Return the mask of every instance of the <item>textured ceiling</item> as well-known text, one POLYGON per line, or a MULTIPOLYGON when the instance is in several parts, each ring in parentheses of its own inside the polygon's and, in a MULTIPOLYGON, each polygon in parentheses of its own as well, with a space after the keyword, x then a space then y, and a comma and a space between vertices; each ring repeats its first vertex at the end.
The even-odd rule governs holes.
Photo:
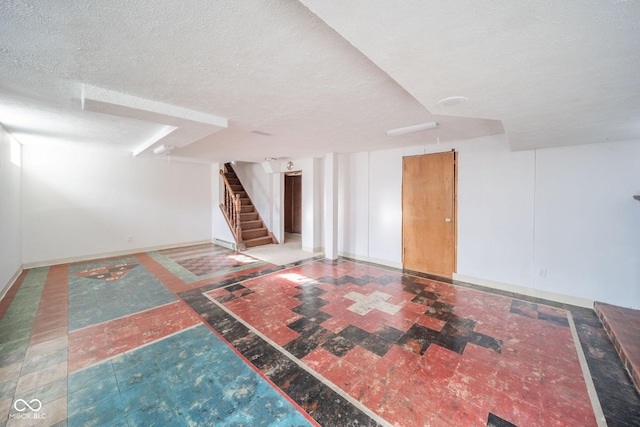
POLYGON ((82 84, 130 97, 228 119, 228 127, 174 151, 174 155, 213 161, 261 161, 266 157, 293 158, 423 144, 506 132, 513 149, 640 138, 640 8, 637 2, 573 1, 479 2, 389 1, 276 1, 234 0, 210 2, 169 0, 28 2, 8 0, 0 12, 0 122, 23 143, 71 143, 131 152, 171 123, 141 120, 147 114, 115 115, 81 109, 82 84), (431 121, 440 122, 439 129, 390 138, 385 136, 385 130, 431 121), (470 102, 454 107, 435 107, 437 100, 454 95, 467 96, 470 102))
POLYGON ((350 1, 302 0, 306 5, 395 80, 433 114, 453 113, 436 105, 437 101, 446 97, 460 95, 468 97, 470 102, 457 108, 455 114, 460 116, 492 118, 502 121, 512 149, 520 149, 632 139, 640 137, 640 1, 582 0, 475 1, 471 0, 437 1, 408 0, 395 7, 387 1, 354 0, 350 1))

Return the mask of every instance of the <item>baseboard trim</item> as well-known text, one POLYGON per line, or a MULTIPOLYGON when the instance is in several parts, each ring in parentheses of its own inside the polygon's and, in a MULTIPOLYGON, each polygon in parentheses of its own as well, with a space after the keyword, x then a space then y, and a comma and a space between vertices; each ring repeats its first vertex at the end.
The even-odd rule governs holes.
POLYGON ((208 244, 212 243, 212 240, 209 239, 203 240, 173 244, 162 245, 132 249, 103 253, 73 257, 49 260, 23 264, 23 268, 26 269, 64 264, 108 258, 132 255, 144 252, 191 246, 203 244, 208 244))
POLYGON ((213 240, 213 244, 235 251, 236 251, 236 245, 234 242, 230 242, 222 239, 214 238, 213 240))
POLYGON ((0 301, 4 299, 6 295, 9 291, 14 285, 17 280, 24 270, 26 268, 22 265, 17 271, 4 286, 1 292, 0 297, 0 301))
POLYGON ((594 301, 589 299, 550 292, 507 283, 501 282, 455 273, 453 273, 453 280, 477 285, 528 296, 581 307, 593 309, 594 301))
POLYGON ((322 246, 313 248, 307 247, 301 247, 302 250, 306 252, 316 253, 317 252, 324 252, 324 247, 320 247, 322 246))
POLYGON ((343 257, 350 258, 355 260, 362 261, 394 268, 402 269, 402 263, 398 263, 371 257, 354 254, 346 252, 338 251, 338 255, 343 257))

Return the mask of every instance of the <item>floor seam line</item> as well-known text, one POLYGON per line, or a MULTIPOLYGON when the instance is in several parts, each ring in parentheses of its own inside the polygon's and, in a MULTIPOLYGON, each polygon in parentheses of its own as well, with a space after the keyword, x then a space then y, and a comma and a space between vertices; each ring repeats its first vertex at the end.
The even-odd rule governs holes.
POLYGON ((606 427, 607 425, 606 419, 597 394, 590 370, 587 363, 577 331, 571 312, 567 310, 567 317, 570 327, 574 344, 580 364, 587 389, 597 423, 599 427, 606 427))

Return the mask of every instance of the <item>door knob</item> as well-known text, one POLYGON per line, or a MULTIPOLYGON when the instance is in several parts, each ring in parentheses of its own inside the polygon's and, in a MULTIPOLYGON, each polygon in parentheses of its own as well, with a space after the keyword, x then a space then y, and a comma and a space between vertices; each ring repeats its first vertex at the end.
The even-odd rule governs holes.
POLYGON ((445 218, 445 222, 450 223, 451 222, 451 218, 445 218))

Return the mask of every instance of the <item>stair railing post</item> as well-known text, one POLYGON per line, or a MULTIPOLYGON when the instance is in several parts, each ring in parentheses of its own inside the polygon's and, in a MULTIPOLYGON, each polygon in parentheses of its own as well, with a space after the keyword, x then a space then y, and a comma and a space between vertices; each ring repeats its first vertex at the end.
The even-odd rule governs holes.
POLYGON ((224 188, 224 208, 225 212, 227 215, 228 217, 228 194, 226 186, 224 188))
POLYGON ((241 224, 240 226, 241 220, 240 214, 241 212, 241 206, 240 195, 236 193, 235 197, 236 221, 236 229, 237 239, 238 243, 242 242, 242 237, 241 224))

